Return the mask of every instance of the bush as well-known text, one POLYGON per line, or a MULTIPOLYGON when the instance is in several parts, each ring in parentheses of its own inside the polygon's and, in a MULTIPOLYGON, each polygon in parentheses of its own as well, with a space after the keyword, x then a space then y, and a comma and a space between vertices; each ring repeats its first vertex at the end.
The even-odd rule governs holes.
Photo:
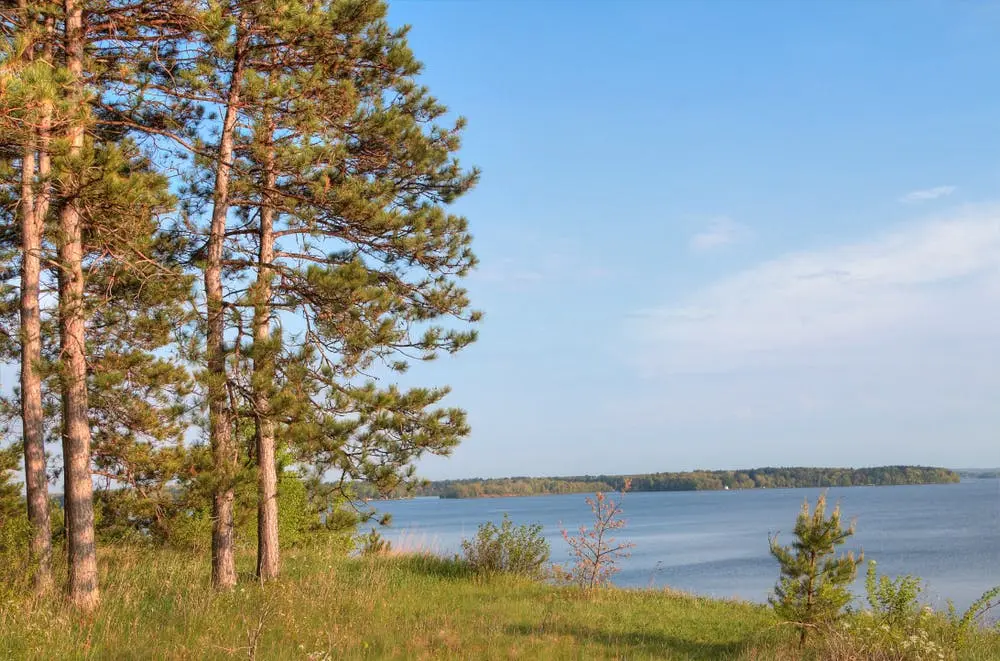
POLYGON ((13 473, 19 467, 20 450, 16 447, 0 449, 0 605, 27 586, 32 573, 27 553, 32 531, 26 515, 26 506, 19 487, 13 479, 13 473))
POLYGON ((541 535, 542 526, 538 524, 514 526, 506 512, 499 528, 492 521, 480 525, 476 535, 472 540, 462 540, 462 547, 465 560, 474 571, 487 574, 502 573, 537 576, 550 556, 550 545, 541 535))
MULTIPOLYGON (((211 496, 201 483, 192 482, 172 490, 158 501, 140 498, 133 490, 118 490, 99 493, 95 499, 95 522, 103 543, 131 542, 198 552, 207 552, 211 545, 211 496)), ((281 547, 285 549, 320 543, 348 551, 358 518, 337 502, 324 514, 311 499, 307 483, 293 472, 285 471, 279 477, 277 488, 279 505, 278 532, 281 547)), ((237 481, 234 521, 236 545, 243 549, 254 549, 257 542, 257 485, 248 479, 237 481)))
POLYGON ((875 560, 869 562, 865 583, 867 598, 873 615, 880 624, 886 624, 892 629, 907 632, 917 623, 921 610, 918 597, 922 590, 921 579, 907 575, 901 576, 893 580, 885 576, 877 576, 875 560))
POLYGON ((841 656, 870 659, 890 659, 894 661, 923 661, 929 659, 937 660, 951 658, 950 652, 932 635, 933 613, 929 608, 922 608, 917 600, 922 588, 920 578, 904 575, 894 579, 877 575, 875 561, 870 561, 868 567, 865 584, 867 598, 870 609, 845 622, 842 628, 824 643, 827 650, 841 656))
POLYGON ((26 515, 20 513, 13 516, 0 518, 0 606, 20 593, 29 589, 33 568, 29 562, 27 552, 32 530, 26 515))
POLYGON ((951 626, 952 644, 956 649, 964 647, 967 643, 970 636, 980 624, 985 615, 990 611, 1000 605, 1000 585, 982 594, 960 617, 958 614, 953 603, 949 599, 948 606, 947 619, 951 626))

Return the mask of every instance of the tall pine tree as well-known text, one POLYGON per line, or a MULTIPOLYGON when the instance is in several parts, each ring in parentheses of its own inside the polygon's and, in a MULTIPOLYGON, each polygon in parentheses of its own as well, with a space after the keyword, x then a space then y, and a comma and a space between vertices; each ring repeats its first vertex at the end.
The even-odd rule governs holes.
POLYGON ((48 180, 51 168, 51 158, 49 150, 54 88, 57 82, 53 76, 52 16, 44 14, 42 3, 19 0, 14 11, 2 12, 3 21, 9 31, 2 84, 6 120, 3 124, 4 140, 19 156, 19 188, 16 202, 20 239, 19 315, 20 373, 19 403, 24 460, 27 512, 32 531, 30 554, 36 589, 43 592, 52 584, 51 538, 44 440, 45 435, 42 400, 40 284, 44 228, 50 197, 48 180))
MULTIPOLYGON (((149 369, 148 352, 164 345, 163 333, 151 340, 151 324, 163 326, 164 293, 182 297, 186 285, 175 267, 158 263, 168 251, 158 248, 157 215, 173 204, 165 195, 166 180, 150 172, 150 164, 126 138, 122 126, 107 110, 136 98, 137 71, 152 58, 137 57, 162 37, 165 9, 171 3, 73 2, 21 3, 11 21, 4 13, 4 24, 13 26, 7 45, 22 67, 10 76, 11 57, 5 60, 0 99, 7 112, 1 128, 4 144, 17 145, 20 185, 18 198, 22 246, 20 253, 23 362, 21 397, 25 444, 44 460, 41 441, 32 440, 45 434, 37 414, 45 362, 56 363, 61 406, 70 599, 84 610, 95 607, 98 597, 91 463, 93 434, 106 437, 113 430, 156 429, 155 411, 147 409, 147 416, 113 417, 135 402, 151 391, 118 389, 119 398, 110 396, 115 389, 108 374, 128 372, 133 387, 139 373, 144 385, 164 381, 164 369, 149 369), (34 272, 35 264, 50 265, 58 285, 58 348, 39 331, 45 323, 35 290, 42 290, 45 271, 34 272), (122 356, 128 356, 133 362, 123 369, 122 356), (89 402, 92 392, 99 393, 98 402, 89 402)), ((33 504, 37 490, 29 484, 29 513, 41 509, 33 504)), ((145 401, 158 411, 166 410, 154 398, 145 401)), ((26 452, 30 484, 33 458, 26 452)))

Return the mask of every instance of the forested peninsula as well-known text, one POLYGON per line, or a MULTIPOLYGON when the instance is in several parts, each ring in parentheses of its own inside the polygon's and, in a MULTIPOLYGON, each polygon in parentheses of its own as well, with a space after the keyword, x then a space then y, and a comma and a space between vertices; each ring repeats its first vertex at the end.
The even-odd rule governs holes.
POLYGON ((541 495, 621 490, 628 478, 631 491, 690 491, 767 488, 878 486, 917 484, 943 484, 960 482, 958 472, 944 468, 900 465, 863 468, 773 467, 728 471, 657 472, 645 474, 548 477, 477 478, 453 480, 432 481, 416 487, 407 495, 449 498, 466 498, 541 495))

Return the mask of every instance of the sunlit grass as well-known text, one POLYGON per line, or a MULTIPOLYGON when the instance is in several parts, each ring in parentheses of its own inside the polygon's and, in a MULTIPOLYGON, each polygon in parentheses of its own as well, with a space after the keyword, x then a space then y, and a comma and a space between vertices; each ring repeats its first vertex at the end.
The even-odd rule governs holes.
MULTIPOLYGON (((94 617, 80 617, 56 601, 21 597, 0 606, 0 659, 510 659, 803 659, 794 645, 794 632, 776 622, 769 608, 741 602, 704 599, 669 591, 608 589, 589 592, 501 576, 487 579, 473 575, 463 564, 427 554, 347 559, 332 550, 312 549, 286 553, 284 578, 263 587, 246 574, 236 591, 218 595, 209 588, 207 559, 174 552, 111 548, 103 551, 103 604, 94 617)), ((1000 659, 1000 643, 995 636, 982 634, 960 659, 1000 659)), ((244 557, 243 569, 252 568, 252 558, 244 557)), ((809 658, 851 658, 812 654, 809 658)))

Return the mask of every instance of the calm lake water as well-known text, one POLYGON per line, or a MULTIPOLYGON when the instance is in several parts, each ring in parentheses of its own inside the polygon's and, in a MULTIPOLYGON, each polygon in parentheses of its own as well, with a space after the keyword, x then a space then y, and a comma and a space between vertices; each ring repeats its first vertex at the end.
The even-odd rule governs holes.
MULTIPOLYGON (((796 516, 805 497, 813 504, 820 489, 765 489, 732 491, 628 493, 623 509, 627 524, 616 537, 636 543, 631 558, 622 561, 615 582, 623 586, 667 586, 704 595, 765 601, 778 576, 778 565, 768 552, 768 533, 780 532, 783 543, 790 543, 796 516)), ((845 520, 856 519, 858 531, 843 549, 863 549, 867 559, 876 559, 880 573, 918 575, 927 581, 923 601, 943 610, 949 597, 962 609, 986 590, 1000 583, 1000 481, 990 478, 947 485, 833 488, 827 489, 829 505, 840 501, 845 520)), ((568 561, 568 549, 559 531, 564 526, 571 531, 591 522, 584 494, 457 500, 427 498, 371 503, 394 517, 391 527, 383 534, 395 544, 447 553, 459 552, 461 539, 473 536, 479 524, 488 520, 499 521, 506 511, 515 523, 541 523, 552 548, 553 562, 568 561)), ((864 567, 860 568, 856 591, 863 595, 864 567)))

